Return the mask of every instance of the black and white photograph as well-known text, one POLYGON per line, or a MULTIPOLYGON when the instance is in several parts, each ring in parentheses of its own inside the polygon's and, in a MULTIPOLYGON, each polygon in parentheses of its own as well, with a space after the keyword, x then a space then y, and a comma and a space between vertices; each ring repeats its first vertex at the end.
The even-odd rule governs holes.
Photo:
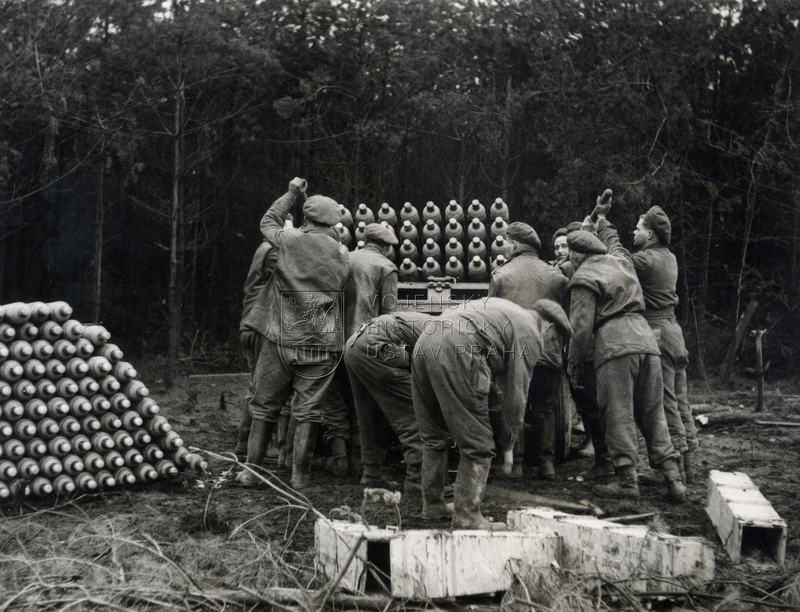
POLYGON ((800 144, 800 0, 0 0, 0 611, 146 611, 749 612, 800 609, 800 144))

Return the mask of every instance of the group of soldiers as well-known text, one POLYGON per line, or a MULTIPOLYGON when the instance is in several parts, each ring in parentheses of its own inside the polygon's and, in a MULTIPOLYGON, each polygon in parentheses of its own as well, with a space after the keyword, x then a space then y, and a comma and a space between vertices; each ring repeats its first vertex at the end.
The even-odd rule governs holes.
MULTIPOLYGON (((556 232, 553 243, 556 261, 541 259, 542 243, 532 226, 518 222, 508 224, 506 262, 492 274, 487 298, 467 300, 435 316, 414 311, 397 311, 397 269, 392 260, 398 240, 390 225, 373 223, 365 228, 365 247, 350 253, 339 241, 340 205, 328 196, 306 196, 307 181, 294 177, 285 193, 265 212, 260 225, 265 242, 257 249, 246 281, 241 337, 253 373, 235 451, 251 466, 259 464, 275 434, 279 468, 291 470, 291 485, 299 490, 309 485, 311 461, 321 431, 331 451, 325 468, 342 477, 355 470, 364 486, 397 487, 383 471, 391 440, 400 440, 405 464, 404 492, 421 495, 423 518, 451 518, 454 528, 488 528, 480 505, 496 454, 502 457, 498 475, 522 478, 524 446, 530 444, 537 478, 554 479, 555 413, 564 373, 594 448, 596 478, 608 481, 594 486, 597 495, 638 498, 639 432, 645 440, 650 466, 662 474, 672 499, 682 503, 695 466, 696 434, 686 396, 687 350, 675 316, 677 263, 668 247, 671 236, 670 220, 657 205, 642 215, 634 232, 635 254, 625 249, 608 217, 611 198, 600 198, 591 215, 556 232), (453 442, 459 455, 453 505, 445 502, 448 454, 453 442), (303 223, 298 229, 286 223, 291 211, 302 202, 303 223)), ((245 467, 236 477, 245 487, 255 484, 252 469, 245 467)))

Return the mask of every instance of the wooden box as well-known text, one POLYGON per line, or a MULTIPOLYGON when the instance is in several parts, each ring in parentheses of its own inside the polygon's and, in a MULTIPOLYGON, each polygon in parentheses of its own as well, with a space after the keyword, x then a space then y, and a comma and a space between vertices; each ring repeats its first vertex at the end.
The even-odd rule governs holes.
POLYGON ((666 591, 683 589, 682 582, 698 583, 713 579, 715 566, 712 546, 701 538, 676 536, 655 532, 644 526, 635 525, 627 526, 592 517, 567 514, 547 508, 528 508, 508 512, 508 528, 530 532, 553 531, 562 537, 562 552, 563 567, 601 577, 607 580, 628 582, 628 586, 637 590, 666 591))
POLYGON ((742 552, 755 547, 760 548, 778 563, 782 565, 785 560, 787 537, 787 525, 747 475, 739 472, 724 472, 713 469, 709 475, 709 485, 706 512, 717 531, 732 561, 737 564, 741 559, 742 552))

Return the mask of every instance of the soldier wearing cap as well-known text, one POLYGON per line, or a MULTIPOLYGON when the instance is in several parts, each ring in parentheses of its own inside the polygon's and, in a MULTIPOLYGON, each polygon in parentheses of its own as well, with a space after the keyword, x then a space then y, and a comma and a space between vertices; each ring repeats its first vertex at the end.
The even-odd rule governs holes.
POLYGON ((594 332, 594 362, 597 381, 597 399, 605 429, 606 446, 617 476, 617 482, 593 487, 597 494, 618 497, 638 498, 637 463, 637 426, 645 437, 651 466, 661 470, 669 487, 670 496, 676 501, 685 501, 686 489, 681 480, 678 463, 679 454, 672 445, 663 410, 663 387, 658 347, 654 334, 644 318, 645 304, 636 273, 627 251, 616 247, 609 251, 605 244, 589 231, 579 230, 568 235, 571 261, 576 268, 569 285, 571 295, 570 318, 574 332, 569 351, 568 373, 575 386, 581 386, 581 367, 592 349, 592 336, 594 332))
MULTIPOLYGON (((393 312, 396 308, 398 275, 396 266, 392 261, 395 246, 399 243, 393 230, 390 226, 379 223, 370 223, 365 227, 364 246, 350 255, 350 265, 344 294, 345 304, 345 327, 346 337, 350 337, 364 323, 376 316, 393 312)), ((351 407, 351 394, 346 370, 343 364, 338 367, 327 401, 328 409, 325 414, 325 437, 331 448, 332 457, 325 467, 336 475, 345 475, 348 470, 348 453, 347 444, 349 440, 352 462, 356 465, 360 464, 361 455, 358 422, 355 411, 351 407)))
MULTIPOLYGON (((594 465, 592 472, 595 477, 606 477, 613 474, 613 468, 609 462, 605 446, 605 435, 596 398, 596 379, 594 365, 593 350, 588 350, 586 359, 581 370, 580 387, 570 382, 570 390, 573 401, 591 441, 594 452, 594 465)), ((569 258, 569 249, 567 245, 567 259, 556 264, 557 269, 568 279, 572 277, 574 268, 569 258)), ((572 221, 565 228, 567 239, 570 234, 583 228, 583 221, 572 221)))
POLYGON ((414 413, 411 389, 410 356, 419 336, 439 324, 438 319, 427 314, 410 311, 377 316, 362 324, 346 343, 344 357, 358 419, 358 429, 363 470, 361 482, 365 486, 394 488, 397 484, 385 479, 383 465, 393 430, 402 446, 406 472, 404 487, 406 493, 420 490, 422 458, 422 445, 414 413))
MULTIPOLYGON (((250 404, 252 422, 248 443, 247 462, 253 466, 260 461, 285 400, 291 396, 291 412, 297 423, 294 439, 292 475, 292 485, 299 489, 308 485, 311 456, 318 426, 322 419, 321 404, 331 380, 342 350, 343 340, 343 313, 341 299, 348 273, 348 252, 339 243, 333 226, 340 220, 339 205, 331 198, 315 194, 305 200, 306 180, 295 178, 289 183, 289 191, 273 203, 261 220, 261 232, 278 253, 273 275, 261 303, 265 311, 264 336, 253 379, 253 397, 250 404), (304 225, 299 228, 283 229, 285 218, 295 204, 303 201, 304 225)), ((244 470, 236 477, 242 484, 251 485, 254 479, 249 471, 244 470)))
MULTIPOLYGON (((506 248, 507 263, 493 272, 487 296, 504 298, 526 309, 532 309, 535 303, 542 299, 547 299, 563 306, 566 296, 567 279, 551 266, 539 258, 541 243, 536 231, 530 225, 520 222, 513 222, 508 226, 506 248)), ((562 362, 562 341, 559 333, 551 324, 543 330, 543 352, 529 385, 527 419, 533 428, 531 439, 526 441, 524 436, 520 436, 517 446, 517 456, 520 461, 524 454, 525 444, 532 443, 538 478, 551 480, 555 478, 554 470, 556 402, 560 401, 562 362)), ((514 465, 517 477, 522 474, 521 462, 514 465)))
MULTIPOLYGON (((671 240, 671 222, 661 206, 652 206, 639 220, 633 233, 634 245, 639 249, 630 255, 642 288, 645 304, 645 317, 656 335, 661 353, 661 360, 664 389, 664 409, 674 448, 682 453, 681 462, 687 481, 693 478, 693 456, 698 446, 696 430, 686 394, 685 374, 688 363, 688 354, 682 330, 676 319, 678 267, 676 257, 668 248, 671 240)), ((617 230, 604 218, 600 218, 597 229, 598 237, 609 247, 621 248, 617 230)))
POLYGON ((487 298, 471 305, 445 311, 438 319, 440 324, 430 333, 420 334, 412 355, 412 390, 415 413, 423 445, 422 493, 423 515, 427 518, 446 517, 449 513, 443 494, 450 435, 455 440, 460 456, 456 481, 452 527, 458 529, 487 529, 490 522, 481 514, 481 503, 495 449, 495 443, 489 417, 488 402, 491 379, 502 379, 504 426, 501 431, 499 444, 504 456, 504 469, 510 473, 515 440, 523 423, 529 385, 534 368, 542 353, 542 335, 545 322, 556 323, 564 334, 570 334, 569 324, 562 308, 553 302, 541 299, 530 311, 502 298, 487 298))
MULTIPOLYGON (((239 427, 235 454, 242 459, 246 459, 247 447, 251 421, 249 406, 252 395, 252 379, 264 335, 265 313, 263 306, 263 293, 272 276, 277 258, 277 252, 267 240, 263 239, 254 254, 245 281, 243 292, 242 314, 240 321, 240 340, 251 378, 250 384, 245 397, 245 404, 239 427)), ((291 214, 288 214, 284 225, 285 229, 293 227, 291 214)), ((278 439, 279 452, 281 452, 281 429, 279 426, 278 439)), ((288 425, 288 416, 285 423, 288 425)))

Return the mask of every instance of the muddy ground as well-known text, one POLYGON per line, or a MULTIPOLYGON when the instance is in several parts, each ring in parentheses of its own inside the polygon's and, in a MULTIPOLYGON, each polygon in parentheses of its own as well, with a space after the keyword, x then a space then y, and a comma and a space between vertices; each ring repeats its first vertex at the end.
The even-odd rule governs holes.
MULTIPOLYGON (((170 592, 183 591, 189 609, 240 609, 230 603, 190 593, 240 589, 257 591, 270 586, 317 587, 325 583, 313 570, 313 514, 288 495, 266 486, 244 490, 223 475, 231 464, 212 457, 209 475, 187 474, 171 482, 69 500, 51 500, 5 508, 0 535, 0 609, 161 609, 176 606, 170 592)), ((637 504, 592 496, 589 458, 575 459, 559 466, 557 481, 491 482, 483 511, 501 521, 510 508, 529 505, 531 493, 573 501, 590 500, 611 516, 658 512, 651 525, 677 535, 704 536, 717 550, 717 581, 704 589, 718 599, 699 597, 685 600, 635 603, 622 599, 605 601, 611 607, 634 609, 652 606, 664 609, 679 605, 692 609, 767 609, 767 603, 787 605, 796 595, 795 573, 800 569, 800 542, 795 536, 800 525, 800 493, 798 463, 800 428, 760 426, 749 422, 700 427, 702 475, 690 488, 690 501, 682 506, 668 503, 665 487, 642 487, 642 498, 637 504), (789 534, 785 568, 777 567, 756 550, 739 566, 732 566, 704 510, 708 469, 746 471, 788 524, 789 534), (761 598, 762 604, 747 603, 761 598)), ((188 445, 221 453, 232 450, 245 387, 243 378, 225 381, 186 377, 170 390, 154 391, 154 398, 188 445)), ((316 510, 328 516, 345 506, 360 512, 363 492, 355 479, 333 477, 317 466, 306 496, 316 510)), ((705 385, 691 388, 693 405, 731 405, 734 414, 751 415, 756 397, 750 382, 741 380, 737 386, 710 391, 705 385)), ((768 386, 766 420, 800 421, 800 399, 796 385, 785 382, 768 386)), ((402 499, 399 514, 403 527, 432 526, 417 519, 419 499, 402 499)), ((375 524, 398 524, 395 510, 369 505, 365 519, 375 524)), ((467 609, 500 609, 498 602, 482 600, 457 604, 467 609)), ((270 608, 266 603, 251 598, 241 609, 270 608)), ((273 482, 278 489, 287 489, 278 478, 289 476, 279 473, 273 482)))

